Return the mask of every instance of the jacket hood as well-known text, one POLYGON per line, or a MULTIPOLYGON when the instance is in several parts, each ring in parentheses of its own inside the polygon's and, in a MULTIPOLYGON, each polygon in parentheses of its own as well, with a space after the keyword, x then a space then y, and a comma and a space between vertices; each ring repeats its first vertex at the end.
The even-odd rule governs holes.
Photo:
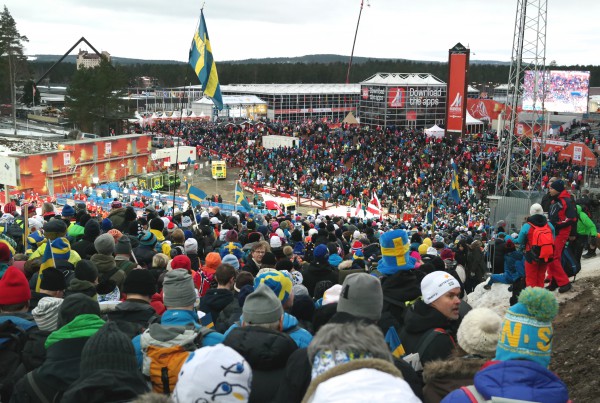
POLYGON ((412 309, 407 309, 404 321, 405 328, 408 333, 416 333, 414 334, 422 333, 431 328, 450 328, 450 321, 441 313, 436 309, 426 304, 422 300, 418 300, 413 306, 412 309))
POLYGON ((115 257, 101 254, 93 254, 90 259, 97 267, 99 273, 104 273, 108 272, 116 267, 116 263, 114 258, 115 257))
POLYGON ((233 301, 233 294, 231 291, 223 289, 209 289, 205 295, 201 297, 200 305, 200 309, 204 311, 205 309, 208 310, 221 311, 229 304, 233 301))
POLYGON ((553 373, 537 363, 524 360, 510 360, 496 363, 487 367, 476 374, 474 380, 474 384, 479 392, 488 399, 492 396, 499 396, 511 399, 549 403, 563 403, 569 400, 567 386, 553 373))
POLYGON ((290 314, 286 313, 284 313, 283 326, 283 331, 287 331, 297 326, 299 322, 298 321, 296 317, 290 314))
POLYGON ((410 270, 406 271, 400 271, 386 278, 382 283, 382 287, 383 295, 399 302, 412 301, 420 297, 421 295, 420 282, 417 276, 417 272, 414 270, 410 270))
POLYGON ((539 226, 543 226, 547 224, 547 218, 543 215, 539 214, 535 214, 535 215, 530 216, 527 221, 532 224, 539 227, 539 226))
POLYGON ((328 259, 328 261, 331 266, 338 267, 341 262, 342 262, 342 258, 337 254, 331 254, 328 259))
POLYGON ((450 358, 446 360, 435 360, 426 363, 423 372, 423 380, 425 384, 433 383, 433 381, 447 378, 452 379, 473 379, 474 376, 488 360, 483 358, 467 356, 465 357, 460 357, 450 358))
POLYGON ((165 238, 162 232, 154 229, 150 229, 150 232, 156 236, 158 242, 161 242, 165 240, 165 238))
POLYGON ((233 329, 222 343, 234 349, 246 359, 254 371, 271 371, 284 368, 290 355, 297 349, 297 346, 291 337, 284 333, 255 326, 247 326, 233 329))
POLYGON ((192 326, 199 327, 199 322, 198 317, 195 311, 187 310, 168 310, 163 313, 161 320, 161 324, 165 326, 192 326))
POLYGON ((62 340, 86 337, 90 337, 98 331, 105 323, 100 317, 94 314, 82 314, 77 317, 59 329, 51 333, 48 337, 45 343, 45 347, 47 348, 56 343, 62 340))

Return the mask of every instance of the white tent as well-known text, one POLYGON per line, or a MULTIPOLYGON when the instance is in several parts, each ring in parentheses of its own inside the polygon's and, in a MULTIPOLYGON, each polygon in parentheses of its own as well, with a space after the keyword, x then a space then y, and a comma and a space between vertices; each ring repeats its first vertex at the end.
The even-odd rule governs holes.
POLYGON ((485 125, 482 121, 477 119, 470 115, 470 114, 467 110, 466 120, 465 124, 469 131, 469 132, 474 133, 478 133, 476 132, 482 133, 484 129, 485 125))
POLYGON ((428 129, 425 129, 425 132, 428 137, 431 137, 440 138, 444 137, 445 130, 436 125, 428 129))

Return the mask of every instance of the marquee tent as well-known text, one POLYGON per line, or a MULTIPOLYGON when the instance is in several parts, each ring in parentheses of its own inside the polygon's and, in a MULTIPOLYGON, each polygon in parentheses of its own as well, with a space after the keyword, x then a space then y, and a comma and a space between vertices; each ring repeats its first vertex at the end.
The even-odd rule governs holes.
POLYGON ((443 138, 444 136, 445 130, 436 125, 428 129, 425 129, 425 133, 428 137, 443 138))
POLYGON ((566 148, 559 153, 558 161, 570 161, 574 164, 582 166, 595 167, 597 164, 597 159, 593 152, 585 144, 580 142, 575 142, 577 143, 572 143, 566 148))

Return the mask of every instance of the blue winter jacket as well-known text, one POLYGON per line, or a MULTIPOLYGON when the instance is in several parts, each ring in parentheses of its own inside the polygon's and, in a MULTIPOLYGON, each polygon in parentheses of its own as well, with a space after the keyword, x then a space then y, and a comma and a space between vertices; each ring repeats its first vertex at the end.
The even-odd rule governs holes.
MULTIPOLYGON (((298 326, 298 320, 293 316, 287 313, 284 313, 283 326, 283 332, 287 334, 292 338, 299 348, 305 348, 309 345, 312 340, 313 336, 306 330, 298 326)), ((240 318, 239 322, 234 323, 224 334, 225 338, 232 330, 240 325, 238 324, 243 322, 243 314, 240 318)))
MULTIPOLYGON (((196 311, 184 310, 166 310, 161 317, 161 325, 166 326, 194 326, 197 330, 201 327, 196 311)), ((216 345, 222 343, 224 339, 223 335, 217 332, 211 332, 203 337, 202 345, 203 347, 216 345)), ((140 342, 141 335, 138 335, 132 339, 132 341, 134 347, 139 368, 142 368, 143 354, 141 350, 141 340, 140 342)))
MULTIPOLYGON (((567 387, 555 374, 535 362, 523 360, 510 360, 495 363, 478 372, 474 378, 474 385, 479 393, 488 401, 493 397, 499 397, 524 401, 551 403, 565 403, 569 400, 567 387)), ((472 403, 463 390, 457 389, 443 399, 441 403, 472 403)))

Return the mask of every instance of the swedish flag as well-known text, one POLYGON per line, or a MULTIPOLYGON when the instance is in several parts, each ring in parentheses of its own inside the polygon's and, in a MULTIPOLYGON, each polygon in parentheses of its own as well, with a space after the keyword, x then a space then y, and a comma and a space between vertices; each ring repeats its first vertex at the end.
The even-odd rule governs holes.
POLYGON ((243 190, 239 182, 236 182, 235 193, 235 201, 236 205, 241 205, 247 212, 251 212, 251 207, 249 203, 244 196, 243 190))
POLYGON ((397 358, 400 358, 406 354, 398 334, 395 328, 391 326, 386 333, 385 340, 388 345, 393 356, 397 358))
POLYGON ((50 267, 55 267, 55 260, 68 260, 70 257, 70 245, 66 237, 57 238, 52 241, 48 239, 42 257, 36 285, 36 291, 39 292, 41 284, 41 276, 44 270, 50 267))
POLYGON ((201 204, 203 200, 207 197, 207 194, 199 188, 189 185, 188 188, 188 197, 189 201, 193 208, 201 204))
POLYGON ((452 168, 452 179, 450 189, 450 197, 454 200, 455 204, 460 202, 460 191, 458 175, 458 171, 456 163, 455 163, 452 158, 451 162, 452 168))
POLYGON ((210 42, 203 13, 201 10, 200 22, 191 44, 189 55, 189 62, 197 75, 201 84, 204 94, 212 98, 215 105, 219 110, 223 110, 223 104, 219 81, 215 62, 213 56, 210 42))

